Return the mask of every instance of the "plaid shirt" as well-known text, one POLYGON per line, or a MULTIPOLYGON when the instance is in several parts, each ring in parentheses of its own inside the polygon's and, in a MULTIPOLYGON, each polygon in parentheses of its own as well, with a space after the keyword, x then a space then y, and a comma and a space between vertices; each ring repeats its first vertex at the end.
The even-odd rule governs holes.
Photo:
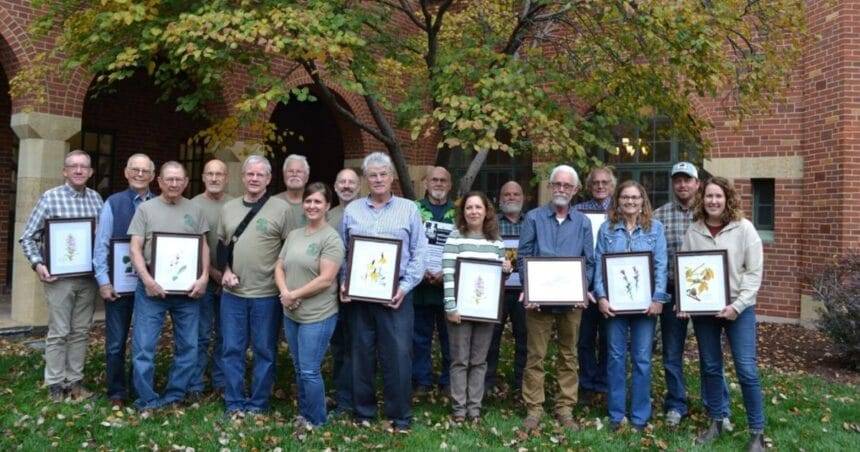
POLYGON ((59 218, 71 218, 94 217, 97 223, 103 204, 101 196, 95 191, 86 187, 82 193, 77 191, 67 184, 49 190, 42 194, 31 213, 19 242, 22 247, 24 254, 33 266, 44 262, 41 247, 43 243, 43 234, 45 230, 45 220, 59 218))
POLYGON ((511 221, 503 214, 497 214, 497 217, 500 229, 500 234, 504 237, 514 236, 519 237, 521 229, 523 222, 524 216, 520 214, 519 222, 515 223, 511 221))
POLYGON ((612 204, 612 196, 605 198, 601 203, 593 199, 576 204, 574 208, 579 211, 602 211, 607 212, 610 208, 612 204))
POLYGON ((674 269, 676 252, 680 251, 683 239, 689 226, 691 225, 693 213, 691 209, 684 209, 676 200, 663 205, 653 212, 653 218, 657 219, 663 224, 666 238, 669 263, 668 269, 669 273, 669 280, 674 281, 675 274, 674 269))

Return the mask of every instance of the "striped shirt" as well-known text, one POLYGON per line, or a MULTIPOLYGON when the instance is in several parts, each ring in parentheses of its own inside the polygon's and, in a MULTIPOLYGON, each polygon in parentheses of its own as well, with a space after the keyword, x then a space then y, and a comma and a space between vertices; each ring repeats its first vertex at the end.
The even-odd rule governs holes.
MULTIPOLYGON (((340 231, 348 255, 349 241, 351 236, 358 235, 398 239, 402 241, 399 281, 399 287, 406 294, 422 281, 425 269, 425 260, 428 244, 421 217, 414 202, 394 195, 380 207, 375 208, 369 196, 349 203, 344 210, 340 231)), ((346 276, 346 266, 342 266, 341 275, 343 281, 346 276)))
POLYGON ((455 278, 456 261, 459 257, 485 259, 503 260, 505 255, 504 243, 500 240, 492 241, 484 239, 482 235, 468 234, 465 238, 461 236, 459 230, 455 229, 448 238, 444 249, 443 256, 444 306, 445 312, 453 312, 457 309, 455 297, 455 278))
MULTIPOLYGON (((692 218, 693 214, 692 209, 685 209, 679 202, 673 201, 663 205, 654 211, 653 217, 663 223, 667 245, 669 266, 668 264, 668 277, 670 281, 674 281, 675 277, 674 269, 676 253, 681 250, 682 242, 687 230, 692 223, 692 218)), ((670 283, 670 291, 673 286, 670 283)))
POLYGON ((68 218, 78 218, 93 217, 97 223, 103 204, 103 200, 97 192, 89 188, 85 188, 82 192, 77 191, 67 184, 47 190, 38 200, 26 224, 22 235, 19 240, 24 254, 33 266, 44 262, 41 248, 45 231, 45 221, 49 219, 68 218))

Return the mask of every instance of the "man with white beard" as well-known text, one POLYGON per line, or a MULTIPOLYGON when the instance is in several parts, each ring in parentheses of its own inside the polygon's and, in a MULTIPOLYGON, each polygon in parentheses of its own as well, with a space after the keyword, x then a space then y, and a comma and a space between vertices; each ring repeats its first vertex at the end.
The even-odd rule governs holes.
MULTIPOLYGON (((523 381, 522 394, 527 413, 522 426, 525 432, 531 433, 539 430, 545 398, 544 383, 545 377, 544 362, 550 340, 556 340, 558 353, 557 366, 557 379, 559 387, 555 403, 555 417, 564 429, 574 430, 578 427, 572 415, 572 410, 577 401, 578 383, 577 340, 583 304, 575 307, 557 306, 541 308, 533 304, 526 304, 527 344, 527 358, 523 381)), ((566 165, 559 165, 551 171, 549 186, 553 196, 551 202, 528 212, 523 223, 519 242, 517 265, 519 272, 523 272, 524 258, 532 256, 555 257, 584 257, 587 281, 590 288, 594 270, 594 250, 591 224, 587 217, 570 206, 571 201, 580 188, 580 181, 575 169, 566 165)))
MULTIPOLYGON (((522 386, 523 370, 525 366, 527 350, 526 345, 526 332, 525 311, 518 299, 521 290, 519 275, 515 274, 508 278, 506 284, 501 323, 496 325, 493 337, 487 358, 488 369, 485 379, 485 387, 487 392, 492 392, 497 382, 497 369, 500 351, 500 343, 506 321, 510 318, 515 344, 515 351, 512 381, 510 385, 513 393, 519 394, 522 386)), ((501 188, 499 196, 499 208, 500 212, 497 217, 502 238, 507 243, 519 240, 523 219, 522 211, 524 198, 523 189, 517 181, 508 181, 501 188)))

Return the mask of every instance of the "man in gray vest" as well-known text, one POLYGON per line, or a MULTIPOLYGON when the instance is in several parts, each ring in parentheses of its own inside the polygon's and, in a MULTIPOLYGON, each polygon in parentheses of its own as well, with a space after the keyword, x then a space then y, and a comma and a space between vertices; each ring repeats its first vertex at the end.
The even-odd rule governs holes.
POLYGON ((153 197, 149 187, 155 175, 155 165, 146 154, 137 153, 129 157, 124 173, 129 186, 126 190, 114 194, 108 197, 102 209, 99 219, 93 253, 93 261, 96 281, 99 286, 99 293, 105 304, 105 336, 106 376, 107 396, 112 405, 122 407, 130 394, 127 387, 126 362, 126 347, 134 306, 134 293, 117 294, 109 273, 110 265, 109 261, 111 240, 129 240, 127 230, 138 206, 153 197))

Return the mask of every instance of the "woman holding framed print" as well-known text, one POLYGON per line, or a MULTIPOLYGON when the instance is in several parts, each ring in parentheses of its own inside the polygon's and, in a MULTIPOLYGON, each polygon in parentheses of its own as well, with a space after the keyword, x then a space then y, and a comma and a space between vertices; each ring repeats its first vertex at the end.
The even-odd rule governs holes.
MULTIPOLYGON (((724 409, 730 405, 723 390, 724 373, 721 341, 722 331, 727 335, 741 388, 751 437, 747 445, 749 451, 764 451, 764 417, 762 389, 757 368, 757 349, 755 304, 763 273, 763 251, 761 239, 752 223, 743 217, 739 195, 730 182, 723 177, 713 177, 702 185, 693 207, 693 222, 682 241, 682 251, 726 250, 728 255, 729 290, 731 303, 714 316, 695 316, 693 321, 700 357, 700 372, 704 404, 711 419, 710 427, 696 439, 700 445, 714 440, 722 433, 722 420, 729 415, 724 409)), ((678 316, 682 318, 689 316, 682 312, 678 316)))
POLYGON ((324 383, 320 372, 321 364, 337 322, 338 308, 336 276, 344 259, 344 247, 338 232, 326 222, 326 213, 330 207, 332 194, 328 186, 322 183, 316 182, 306 186, 303 197, 303 208, 307 223, 305 227, 290 231, 275 266, 275 280, 280 293, 280 301, 284 308, 284 329, 293 362, 297 385, 299 417, 296 423, 300 428, 322 426, 327 420, 324 383))
POLYGON ((487 365, 486 358, 492 340, 495 324, 491 323, 461 319, 455 294, 455 267, 458 258, 472 258, 503 261, 502 269, 504 273, 511 273, 511 262, 505 259, 505 249, 500 237, 499 228, 494 210, 488 198, 481 192, 474 191, 465 195, 456 206, 456 228, 448 238, 443 253, 444 306, 449 323, 448 329, 451 360, 450 375, 450 391, 454 421, 460 423, 468 418, 477 423, 480 419, 481 409, 487 365))
POLYGON ((600 310, 607 319, 608 356, 607 361, 607 401, 611 427, 617 431, 626 421, 626 371, 628 342, 631 343, 632 387, 630 421, 635 429, 641 430, 646 427, 651 415, 651 368, 652 346, 656 320, 668 298, 666 291, 668 258, 666 242, 662 223, 652 217, 650 202, 643 186, 636 181, 628 180, 618 185, 613 196, 613 208, 608 211, 608 219, 600 226, 595 253, 594 295, 598 300, 600 310), (651 289, 645 291, 642 309, 635 311, 617 312, 612 305, 610 285, 622 285, 632 295, 636 293, 631 286, 633 282, 651 289), (607 258, 620 253, 651 253, 650 267, 629 269, 607 275, 605 269, 607 258))

